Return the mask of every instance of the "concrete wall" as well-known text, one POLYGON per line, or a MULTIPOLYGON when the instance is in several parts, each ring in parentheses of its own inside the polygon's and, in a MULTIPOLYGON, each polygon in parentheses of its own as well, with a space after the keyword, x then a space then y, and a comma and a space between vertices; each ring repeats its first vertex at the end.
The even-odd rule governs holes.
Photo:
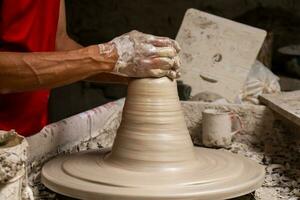
MULTIPOLYGON (((264 17, 252 23, 253 16, 248 16, 251 24, 258 26, 265 26, 261 22, 267 20, 266 18, 272 18, 286 17, 288 22, 293 21, 293 16, 300 17, 300 1, 292 0, 225 0, 160 0, 75 0, 66 0, 67 10, 67 15, 69 32, 82 44, 90 44, 107 41, 125 32, 135 29, 158 35, 162 35, 175 38, 185 12, 189 8, 194 8, 231 19, 239 18, 250 11, 257 10, 262 10, 266 12, 264 17), (280 14, 284 14, 289 16, 280 16, 280 14)), ((262 13, 256 12, 256 15, 262 13)))

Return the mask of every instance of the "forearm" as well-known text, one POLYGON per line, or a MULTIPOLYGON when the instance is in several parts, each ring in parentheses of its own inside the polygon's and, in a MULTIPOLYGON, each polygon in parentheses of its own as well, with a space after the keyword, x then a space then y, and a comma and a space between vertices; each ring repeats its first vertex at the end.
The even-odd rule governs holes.
POLYGON ((51 88, 60 86, 74 82, 102 72, 110 72, 115 64, 117 54, 112 46, 108 44, 99 49, 98 46, 94 45, 89 47, 71 51, 56 52, 26 53, 18 53, 4 52, 0 53, 0 92, 3 93, 15 92, 39 89, 44 88, 51 88))

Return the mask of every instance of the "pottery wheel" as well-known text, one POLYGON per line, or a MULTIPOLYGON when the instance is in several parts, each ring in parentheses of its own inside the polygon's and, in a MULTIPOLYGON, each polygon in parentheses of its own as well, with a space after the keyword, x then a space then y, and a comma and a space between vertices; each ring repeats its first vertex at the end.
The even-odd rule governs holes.
POLYGON ((128 93, 123 112, 122 121, 112 149, 105 149, 94 151, 87 151, 58 157, 45 164, 42 170, 42 182, 49 188, 59 193, 80 199, 131 200, 135 199, 139 200, 192 199, 214 200, 231 198, 243 195, 251 192, 260 186, 263 182, 265 173, 264 168, 253 161, 243 157, 226 151, 194 147, 186 127, 177 94, 176 82, 164 77, 159 79, 135 79, 129 84, 128 93))
POLYGON ((104 199, 197 199, 224 199, 238 196, 249 193, 259 187, 264 179, 264 169, 251 160, 223 151, 200 148, 195 147, 196 154, 197 153, 199 165, 189 170, 169 171, 157 173, 149 173, 130 171, 107 165, 102 161, 109 150, 92 151, 74 154, 70 156, 63 156, 50 161, 43 169, 43 182, 48 188, 68 196, 76 197, 82 199, 99 199, 100 196, 104 199))

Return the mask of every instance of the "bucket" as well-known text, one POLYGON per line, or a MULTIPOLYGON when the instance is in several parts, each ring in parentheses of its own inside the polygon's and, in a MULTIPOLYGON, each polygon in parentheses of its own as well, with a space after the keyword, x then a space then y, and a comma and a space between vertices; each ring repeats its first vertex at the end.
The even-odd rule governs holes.
POLYGON ((2 184, 0 184, 0 199, 7 200, 21 200, 22 198, 22 184, 24 180, 25 170, 23 170, 19 172, 18 173, 14 178, 10 180, 6 183, 2 184))
MULTIPOLYGON (((22 185, 25 178, 26 167, 27 151, 28 144, 25 139, 25 138, 17 134, 16 134, 5 143, 0 146, 0 199, 6 200, 22 200, 22 185)), ((4 131, 0 131, 0 134, 4 134, 4 131)))

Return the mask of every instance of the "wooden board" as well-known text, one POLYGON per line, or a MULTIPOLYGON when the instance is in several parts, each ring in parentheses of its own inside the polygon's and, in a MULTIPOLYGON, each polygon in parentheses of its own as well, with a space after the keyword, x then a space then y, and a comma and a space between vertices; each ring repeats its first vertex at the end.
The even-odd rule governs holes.
POLYGON ((182 75, 181 80, 192 86, 192 95, 205 91, 211 91, 219 94, 231 101, 233 101, 238 94, 246 79, 249 71, 260 49, 266 34, 264 30, 259 29, 248 26, 219 17, 200 11, 193 9, 189 9, 186 13, 182 24, 176 38, 182 48, 180 55, 182 62, 182 75))
POLYGON ((281 94, 265 94, 259 97, 259 99, 262 103, 266 105, 271 109, 283 117, 287 119, 300 126, 300 90, 296 90, 298 91, 279 93, 281 94))

